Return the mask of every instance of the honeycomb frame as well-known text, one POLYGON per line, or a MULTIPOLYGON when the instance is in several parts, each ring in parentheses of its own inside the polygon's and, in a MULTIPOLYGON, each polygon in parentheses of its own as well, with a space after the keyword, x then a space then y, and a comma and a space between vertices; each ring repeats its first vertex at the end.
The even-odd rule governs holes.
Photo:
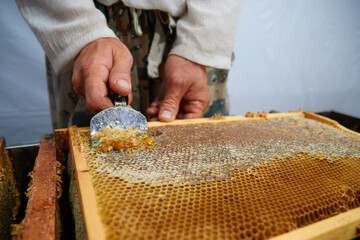
POLYGON ((36 239, 44 239, 55 240, 60 233, 57 228, 60 228, 60 221, 56 218, 60 216, 55 212, 59 209, 57 204, 58 198, 57 185, 60 184, 57 173, 57 154, 54 136, 50 135, 43 135, 40 142, 39 151, 35 163, 34 169, 32 173, 32 181, 30 186, 29 184, 29 198, 27 206, 25 218, 23 220, 23 233, 18 236, 25 240, 36 239))
MULTIPOLYGON (((99 209, 95 195, 94 187, 92 183, 90 170, 86 162, 86 158, 83 147, 81 144, 81 137, 79 131, 76 127, 69 127, 69 141, 71 157, 79 192, 82 211, 83 221, 86 230, 85 233, 88 239, 106 239, 106 235, 102 220, 98 213, 99 209)), ((302 239, 306 235, 309 239, 337 234, 342 237, 346 236, 350 238, 355 236, 355 230, 360 224, 360 212, 359 207, 326 219, 301 228, 298 228, 282 235, 276 236, 276 238, 283 239, 294 239, 300 235, 302 239), (344 236, 344 230, 348 234, 344 236), (323 225, 326 227, 324 231, 323 225), (308 235, 304 234, 308 231, 308 235)), ((312 113, 304 112, 295 112, 291 113, 287 113, 267 114, 266 119, 284 118, 296 116, 317 121, 338 129, 345 133, 359 137, 360 134, 347 129, 336 122, 327 118, 312 113)), ((205 119, 183 120, 175 121, 171 123, 149 123, 149 128, 167 126, 194 124, 211 123, 222 123, 234 121, 250 121, 258 118, 248 118, 240 116, 234 117, 224 117, 213 119, 205 119)))
POLYGON ((12 161, 11 161, 8 150, 5 149, 5 138, 0 137, 0 239, 8 239, 11 235, 11 225, 15 222, 18 212, 20 206, 20 202, 19 193, 17 188, 17 184, 14 173, 12 161))

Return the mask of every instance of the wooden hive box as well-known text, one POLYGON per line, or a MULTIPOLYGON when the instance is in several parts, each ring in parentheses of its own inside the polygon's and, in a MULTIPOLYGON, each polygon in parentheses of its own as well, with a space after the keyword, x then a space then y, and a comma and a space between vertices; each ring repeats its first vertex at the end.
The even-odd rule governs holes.
POLYGON ((41 239, 56 240, 56 225, 61 223, 56 221, 56 211, 58 198, 57 195, 57 167, 56 160, 57 162, 55 143, 54 137, 49 135, 44 135, 41 140, 38 155, 36 159, 34 168, 30 175, 32 179, 29 185, 28 194, 28 200, 25 217, 20 224, 13 226, 13 239, 41 239))
POLYGON ((290 239, 351 239, 360 233, 360 134, 347 129, 332 120, 311 113, 294 112, 290 113, 269 114, 265 116, 249 118, 239 116, 208 119, 181 120, 170 123, 149 123, 149 129, 156 141, 156 149, 138 153, 112 152, 105 154, 91 150, 89 128, 71 127, 67 130, 56 130, 58 150, 69 148, 71 156, 68 160, 68 171, 71 176, 70 193, 76 225, 76 234, 78 239, 290 239))
POLYGON ((11 224, 15 223, 16 218, 19 208, 20 204, 19 193, 17 189, 12 163, 10 159, 9 154, 7 150, 5 150, 5 139, 0 136, 0 239, 9 239, 10 237, 11 224))
POLYGON ((54 135, 43 135, 40 144, 38 153, 33 170, 30 174, 31 178, 27 192, 28 198, 25 217, 19 224, 13 225, 12 230, 13 239, 34 240, 32 239, 43 240, 68 239, 73 239, 73 231, 71 231, 72 225, 68 223, 71 216, 68 212, 69 211, 68 202, 68 190, 64 183, 67 182, 64 173, 66 161, 66 155, 68 147, 68 129, 56 130, 56 142, 54 135))

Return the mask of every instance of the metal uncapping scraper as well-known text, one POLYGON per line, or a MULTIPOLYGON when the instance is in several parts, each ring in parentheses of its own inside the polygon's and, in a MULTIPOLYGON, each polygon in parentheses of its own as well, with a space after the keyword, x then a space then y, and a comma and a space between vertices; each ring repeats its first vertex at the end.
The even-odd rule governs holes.
POLYGON ((132 126, 140 130, 147 130, 147 120, 145 116, 139 112, 127 106, 128 104, 128 96, 124 97, 116 94, 110 93, 109 98, 114 102, 114 107, 108 108, 98 113, 91 119, 90 123, 90 127, 92 143, 92 147, 97 147, 101 142, 97 140, 93 140, 94 135, 98 132, 103 128, 108 127, 113 128, 117 126, 123 129, 126 129, 132 126))

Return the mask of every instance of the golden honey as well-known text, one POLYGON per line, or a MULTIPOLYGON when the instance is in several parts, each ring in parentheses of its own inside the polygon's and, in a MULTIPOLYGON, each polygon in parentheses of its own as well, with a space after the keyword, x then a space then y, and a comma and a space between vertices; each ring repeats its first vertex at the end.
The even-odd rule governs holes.
POLYGON ((113 150, 117 151, 118 150, 123 151, 134 152, 143 151, 147 149, 153 149, 155 145, 155 140, 151 136, 148 131, 144 131, 134 128, 136 127, 131 126, 127 129, 123 129, 117 126, 113 128, 103 128, 98 132, 94 135, 93 140, 101 141, 99 145, 94 148, 99 151, 106 152, 113 150))

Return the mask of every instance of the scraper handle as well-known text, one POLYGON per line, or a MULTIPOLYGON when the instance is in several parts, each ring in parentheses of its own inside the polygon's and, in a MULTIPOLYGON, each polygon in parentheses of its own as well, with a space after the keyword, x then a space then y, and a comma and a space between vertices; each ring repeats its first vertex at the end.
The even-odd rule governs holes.
POLYGON ((121 106, 126 107, 128 104, 128 96, 122 96, 113 92, 111 89, 108 89, 108 93, 109 92, 108 96, 111 100, 115 106, 121 106))

